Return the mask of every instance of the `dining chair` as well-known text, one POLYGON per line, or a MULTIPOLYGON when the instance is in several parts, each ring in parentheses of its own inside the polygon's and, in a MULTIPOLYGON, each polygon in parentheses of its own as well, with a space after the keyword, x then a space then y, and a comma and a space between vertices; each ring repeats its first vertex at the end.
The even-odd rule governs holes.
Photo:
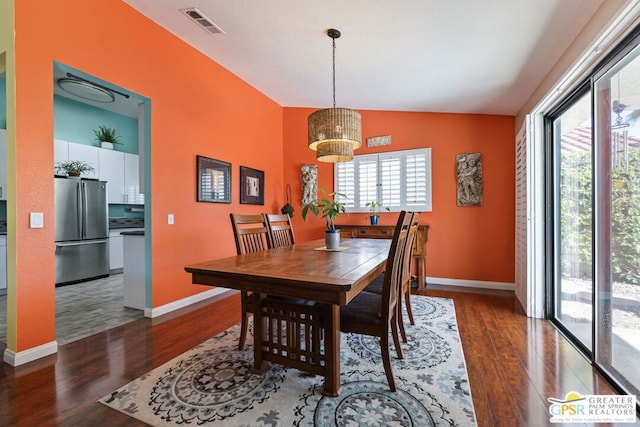
POLYGON ((389 336, 391 332, 398 359, 402 359, 403 355, 398 334, 397 306, 399 297, 399 283, 403 270, 402 260, 414 213, 401 211, 394 232, 385 269, 382 294, 366 292, 361 292, 346 305, 341 307, 340 314, 340 332, 361 334, 379 337, 384 369, 391 392, 396 392, 390 358, 389 336))
MULTIPOLYGON (((230 216, 233 230, 237 253, 238 255, 266 250, 272 247, 271 239, 267 222, 266 215, 262 214, 245 215, 231 213, 230 216)), ((253 299, 250 293, 246 291, 241 291, 241 331, 238 348, 242 350, 245 344, 248 326, 249 315, 253 312, 253 299)))
POLYGON ((295 236, 290 216, 287 214, 266 214, 267 222, 273 248, 279 247, 288 246, 295 244, 295 236))
MULTIPOLYGON (((397 306, 399 327, 403 342, 407 343, 407 337, 402 315, 402 298, 404 298, 404 302, 411 326, 415 324, 411 304, 411 265, 413 245, 417 234, 421 213, 414 212, 409 230, 409 234, 405 244, 402 263, 403 267, 399 285, 400 286, 399 295, 399 301, 397 306)), ((366 287, 364 291, 378 294, 382 294, 383 290, 384 277, 384 273, 375 278, 371 284, 366 287)))

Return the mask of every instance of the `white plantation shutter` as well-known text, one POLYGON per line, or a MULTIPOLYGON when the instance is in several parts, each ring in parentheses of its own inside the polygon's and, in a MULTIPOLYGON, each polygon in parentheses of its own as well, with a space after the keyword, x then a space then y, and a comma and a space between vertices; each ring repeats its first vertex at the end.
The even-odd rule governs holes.
POLYGON ((358 196, 355 202, 357 207, 364 208, 366 203, 378 199, 378 163, 376 158, 368 157, 366 158, 362 158, 357 162, 358 170, 358 181, 357 179, 358 187, 357 194, 358 196))
POLYGON ((425 211, 431 211, 431 148, 426 149, 408 150, 380 154, 355 156, 351 162, 336 163, 334 167, 334 191, 348 195, 345 203, 347 212, 367 212, 366 202, 377 201, 392 211, 397 212, 402 210, 425 211))
POLYGON ((545 318, 546 293, 544 277, 546 273, 544 252, 545 240, 545 213, 544 150, 544 139, 543 118, 542 114, 527 114, 521 128, 516 137, 515 202, 515 278, 514 288, 516 297, 525 309, 528 317, 545 318), (543 167, 536 167, 537 163, 543 167))
POLYGON ((380 196, 372 200, 381 200, 383 206, 390 208, 400 206, 402 203, 401 196, 403 192, 402 189, 403 183, 401 171, 401 157, 397 155, 385 155, 383 156, 379 156, 380 166, 380 196))
POLYGON ((347 197, 339 199, 344 203, 346 208, 353 208, 355 205, 355 170, 353 162, 343 162, 335 164, 334 173, 334 192, 343 194, 347 197))
POLYGON ((428 206, 428 211, 431 211, 431 161, 430 152, 412 154, 406 156, 406 170, 405 174, 406 178, 406 205, 409 210, 413 210, 415 206, 428 206))

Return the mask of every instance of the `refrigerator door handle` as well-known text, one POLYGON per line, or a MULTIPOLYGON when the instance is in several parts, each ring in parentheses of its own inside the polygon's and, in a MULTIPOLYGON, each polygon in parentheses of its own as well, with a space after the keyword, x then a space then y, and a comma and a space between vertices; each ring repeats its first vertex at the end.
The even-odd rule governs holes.
POLYGON ((98 243, 107 243, 109 239, 102 239, 98 240, 85 241, 63 242, 57 242, 55 243, 56 247, 65 247, 83 245, 90 245, 98 243))
POLYGON ((87 214, 88 210, 87 201, 87 197, 88 197, 86 184, 83 182, 81 182, 82 191, 81 202, 81 209, 82 213, 81 217, 82 229, 81 235, 83 239, 86 238, 87 230, 87 214))
POLYGON ((83 235, 83 217, 82 198, 81 182, 76 186, 77 208, 77 219, 78 217, 77 226, 78 234, 82 239, 83 235))

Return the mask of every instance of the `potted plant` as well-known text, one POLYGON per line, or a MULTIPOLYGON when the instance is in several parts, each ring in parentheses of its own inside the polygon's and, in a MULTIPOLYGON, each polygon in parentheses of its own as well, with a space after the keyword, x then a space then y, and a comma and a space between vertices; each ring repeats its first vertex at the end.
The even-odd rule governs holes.
POLYGON ((390 211, 389 207, 387 207, 383 206, 380 202, 376 201, 370 201, 365 204, 366 207, 368 207, 371 213, 370 217, 370 221, 371 225, 377 225, 378 223, 379 216, 380 212, 381 209, 385 209, 386 211, 390 211))
POLYGON ((337 198, 342 197, 347 197, 343 194, 334 192, 328 194, 327 197, 318 199, 305 205, 302 210, 302 217, 305 222, 309 211, 317 217, 319 213, 326 222, 325 239, 326 249, 338 249, 340 242, 340 230, 335 228, 335 220, 339 213, 344 213, 346 212, 344 204, 340 202, 337 198))
POLYGON ((113 144, 120 144, 119 140, 120 136, 117 135, 115 129, 108 127, 104 125, 100 125, 97 129, 92 129, 96 137, 96 140, 100 142, 102 148, 113 149, 113 144))
POLYGON ((92 172, 95 170, 92 166, 85 162, 77 160, 70 160, 68 161, 60 162, 56 163, 55 169, 57 173, 65 174, 70 177, 80 177, 82 173, 87 172, 92 172))

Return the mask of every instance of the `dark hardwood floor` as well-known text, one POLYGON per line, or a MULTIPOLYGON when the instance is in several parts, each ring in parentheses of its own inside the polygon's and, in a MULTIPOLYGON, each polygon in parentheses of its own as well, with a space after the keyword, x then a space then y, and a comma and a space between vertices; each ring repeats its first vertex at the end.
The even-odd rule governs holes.
MULTIPOLYGON (((31 426, 131 426, 144 424, 97 403, 97 399, 184 352, 238 322, 240 306, 239 295, 226 298, 217 298, 157 319, 143 319, 60 347, 58 354, 17 368, 5 364, 0 374, 0 425, 31 426)), ((525 318, 512 293, 435 289, 430 286, 425 295, 453 298, 479 426, 545 426, 549 424, 547 397, 562 397, 569 391, 597 394, 615 394, 614 390, 549 322, 525 318)))

